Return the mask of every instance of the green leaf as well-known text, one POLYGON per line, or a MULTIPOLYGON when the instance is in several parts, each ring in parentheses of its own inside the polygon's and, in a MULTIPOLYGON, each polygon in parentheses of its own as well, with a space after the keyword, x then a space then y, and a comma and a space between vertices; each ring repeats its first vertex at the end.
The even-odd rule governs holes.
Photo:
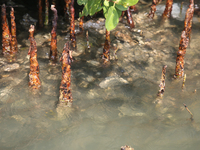
POLYGON ((115 4, 115 5, 118 10, 125 11, 129 8, 128 7, 124 7, 124 6, 119 4, 115 4))
POLYGON ((116 6, 112 6, 110 7, 109 7, 107 16, 105 24, 107 30, 109 31, 115 28, 117 25, 119 21, 119 18, 118 13, 115 7, 116 6))
POLYGON ((103 7, 99 7, 97 10, 97 12, 101 11, 103 7))
POLYGON ((77 0, 78 5, 85 5, 88 1, 89 0, 77 0))
POLYGON ((118 15, 118 17, 121 17, 122 11, 117 9, 116 8, 118 15))
POLYGON ((88 9, 89 15, 91 15, 91 16, 95 14, 99 8, 100 4, 101 4, 101 0, 90 0, 88 1, 89 3, 88 7, 89 11, 88 9))
POLYGON ((107 7, 103 6, 103 13, 105 18, 107 18, 108 11, 109 7, 107 7))
POLYGON ((126 0, 127 4, 130 6, 132 6, 138 3, 139 0, 126 0))
POLYGON ((120 0, 116 3, 119 4, 125 7, 130 6, 132 6, 138 3, 139 0, 120 0))
POLYGON ((109 7, 109 1, 108 0, 104 0, 104 4, 103 2, 104 6, 109 7))
POLYGON ((87 4, 85 6, 85 7, 84 7, 82 12, 80 14, 79 12, 79 17, 86 16, 88 16, 87 5, 86 7, 87 4))

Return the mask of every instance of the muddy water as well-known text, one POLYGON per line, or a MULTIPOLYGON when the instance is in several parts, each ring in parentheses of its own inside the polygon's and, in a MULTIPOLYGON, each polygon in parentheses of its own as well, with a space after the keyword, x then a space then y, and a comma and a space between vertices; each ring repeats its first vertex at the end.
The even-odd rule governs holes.
MULTIPOLYGON (((182 90, 182 80, 173 80, 173 76, 175 68, 176 51, 178 50, 180 35, 183 28, 183 21, 180 16, 176 16, 176 9, 172 14, 173 17, 167 22, 163 22, 160 17, 164 7, 162 2, 154 20, 150 21, 145 17, 150 8, 144 8, 137 14, 132 15, 136 24, 136 28, 130 31, 125 19, 116 29, 111 32, 111 36, 112 46, 118 46, 117 57, 116 61, 113 50, 111 50, 111 64, 103 66, 100 57, 101 56, 105 37, 104 23, 104 19, 100 19, 86 22, 84 28, 89 31, 89 40, 91 44, 90 52, 86 48, 86 44, 85 33, 77 35, 77 51, 73 53, 75 59, 72 66, 72 91, 74 102, 72 108, 60 108, 56 106, 59 95, 59 87, 61 79, 61 67, 59 62, 54 66, 49 65, 48 56, 50 47, 48 40, 51 26, 43 31, 36 31, 35 36, 38 48, 38 60, 40 67, 40 78, 42 82, 42 88, 38 91, 32 91, 28 87, 29 60, 26 58, 29 46, 28 35, 26 31, 19 34, 19 43, 21 46, 17 62, 13 65, 8 64, 2 56, 0 60, 1 69, 0 88, 0 149, 19 150, 64 150, 69 149, 76 150, 80 149, 85 150, 101 150, 105 149, 112 150, 120 149, 121 145, 129 145, 137 150, 175 150, 179 149, 186 150, 190 149, 195 150, 199 150, 200 130, 200 104, 199 100, 200 96, 200 73, 199 30, 200 26, 197 16, 195 16, 196 21, 193 25, 190 47, 187 50, 185 58, 185 71, 187 77, 184 90, 182 90), (166 90, 162 99, 158 99, 156 95, 159 89, 159 82, 163 65, 167 65, 166 84, 166 90), (185 103, 194 115, 194 121, 190 121, 190 115, 184 108, 183 103, 185 103), (115 37, 115 31, 125 34, 125 37, 115 37)), ((58 28, 58 49, 61 53, 65 42, 69 39, 68 25, 63 25, 58 28)), ((189 5, 184 2, 184 8, 189 5)), ((184 15, 186 9, 183 9, 182 15, 184 15)), ((180 4, 174 3, 175 6, 180 4)))

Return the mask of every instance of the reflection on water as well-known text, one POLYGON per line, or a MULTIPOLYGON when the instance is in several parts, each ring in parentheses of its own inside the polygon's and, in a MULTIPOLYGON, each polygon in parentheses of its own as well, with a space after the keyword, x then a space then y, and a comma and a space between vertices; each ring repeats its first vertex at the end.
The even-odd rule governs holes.
MULTIPOLYGON (((113 32, 111 38, 113 43, 117 45, 119 49, 117 53, 118 57, 118 61, 112 60, 110 66, 103 66, 100 62, 99 56, 102 52, 102 45, 105 31, 101 27, 96 31, 88 26, 89 34, 89 40, 92 45, 90 54, 85 50, 86 44, 85 37, 82 35, 77 36, 78 44, 78 52, 74 53, 75 60, 72 65, 72 91, 74 102, 72 108, 62 108, 56 107, 59 95, 59 87, 61 79, 61 65, 49 66, 47 55, 49 48, 48 44, 38 42, 38 60, 40 67, 40 77, 42 84, 41 90, 34 93, 28 87, 29 62, 26 57, 28 51, 28 47, 23 47, 18 58, 19 69, 8 72, 1 70, 0 87, 0 92, 1 96, 0 103, 0 149, 5 150, 56 150, 54 149, 64 150, 68 149, 75 150, 91 150, 95 149, 100 150, 114 150, 119 149, 123 145, 129 145, 137 150, 186 150, 190 149, 195 150, 199 149, 200 131, 200 113, 199 108, 200 104, 199 100, 200 96, 199 91, 200 82, 199 39, 199 23, 195 23, 192 32, 192 38, 190 46, 187 50, 185 60, 185 71, 187 78, 185 85, 187 89, 181 90, 182 80, 174 80, 172 79, 175 68, 175 60, 182 28, 183 21, 180 18, 178 28, 176 25, 177 21, 174 13, 173 15, 174 19, 166 26, 160 25, 158 21, 148 22, 144 15, 145 11, 133 16, 140 19, 136 31, 143 30, 144 37, 137 32, 131 31, 121 23, 113 32), (167 65, 166 88, 163 99, 157 99, 156 97, 163 64, 167 65), (115 38, 114 34, 116 30, 123 32, 130 32, 130 36, 135 40, 139 41, 137 45, 133 46, 126 42, 115 38), (194 115, 194 122, 189 121, 190 115, 184 108, 183 103, 186 103, 188 107, 194 115)), ((60 33, 58 43, 60 53, 65 42, 65 35, 60 33)), ((0 65, 5 66, 6 64, 3 58, 0 58, 0 65)), ((39 31, 36 36, 41 38, 39 31)), ((173 8, 179 5, 175 3, 173 8)))
MULTIPOLYGON (((187 11, 189 3, 189 1, 184 1, 183 5, 182 6, 182 10, 181 7, 181 3, 173 3, 172 12, 172 18, 174 18, 181 21, 184 21, 185 17, 185 12, 187 11)), ((161 15, 162 15, 162 14, 165 9, 165 3, 163 3, 161 4, 156 7, 157 9, 156 14, 161 15)), ((197 22, 195 23, 199 22, 199 18, 195 16, 193 18, 193 22, 197 22)))

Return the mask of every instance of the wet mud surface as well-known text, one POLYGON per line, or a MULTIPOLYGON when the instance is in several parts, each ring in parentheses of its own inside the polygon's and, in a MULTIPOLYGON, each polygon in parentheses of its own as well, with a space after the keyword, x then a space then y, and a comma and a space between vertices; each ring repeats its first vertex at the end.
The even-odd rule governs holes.
MULTIPOLYGON (((59 97, 59 88, 62 76, 61 71, 61 63, 58 61, 56 65, 49 65, 50 39, 51 25, 35 31, 35 38, 38 50, 37 54, 40 71, 41 88, 37 91, 31 90, 28 86, 28 74, 30 70, 30 64, 27 56, 30 44, 28 37, 28 29, 22 25, 18 24, 17 38, 19 47, 19 51, 16 63, 9 63, 1 54, 0 62, 0 149, 21 150, 32 150, 77 149, 89 150, 96 149, 119 149, 123 145, 129 145, 136 150, 140 150, 159 149, 159 150, 178 149, 186 150, 199 148, 200 130, 199 92, 200 88, 200 67, 199 30, 200 26, 199 17, 195 14, 191 36, 191 41, 186 51, 185 62, 185 72, 187 76, 184 90, 182 90, 182 79, 174 81, 173 76, 175 72, 176 58, 180 40, 180 36, 183 29, 185 12, 188 6, 187 2, 184 3, 182 12, 178 9, 172 11, 172 18, 166 21, 162 20, 161 16, 164 9, 165 2, 162 2, 158 7, 154 20, 149 20, 147 16, 150 8, 145 5, 138 5, 138 14, 132 14, 136 26, 131 30, 125 17, 118 25, 117 28, 111 31, 111 61, 107 65, 103 64, 101 57, 103 52, 103 44, 105 40, 105 33, 104 18, 95 19, 84 22, 84 32, 78 33, 78 24, 76 21, 76 28, 77 50, 72 53, 74 60, 71 67, 72 73, 71 84, 73 99, 73 108, 56 107, 59 97), (167 65, 166 74, 166 88, 162 99, 157 98, 162 70, 163 65, 167 65), (189 114, 183 105, 184 102, 194 115, 194 121, 191 122, 189 114), (91 47, 89 51, 87 48, 87 43, 85 35, 88 29, 89 40, 91 47), (118 47, 116 52, 113 47, 118 47)), ((57 39, 58 55, 60 57, 65 43, 70 39, 69 34, 69 24, 65 23, 61 15, 58 19, 57 39)), ((174 2, 173 8, 180 6, 180 2, 174 2)), ((16 12, 17 17, 16 18, 22 19, 21 13, 16 12)))

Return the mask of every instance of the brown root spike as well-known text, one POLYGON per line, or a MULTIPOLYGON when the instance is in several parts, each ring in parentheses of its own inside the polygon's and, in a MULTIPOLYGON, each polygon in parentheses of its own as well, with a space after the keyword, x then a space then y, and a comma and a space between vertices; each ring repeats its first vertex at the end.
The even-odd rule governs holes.
POLYGON ((103 55, 104 63, 106 63, 106 62, 110 61, 110 31, 107 31, 107 28, 106 31, 106 38, 103 50, 103 55))
POLYGON ((45 20, 44 25, 48 25, 49 23, 49 1, 47 0, 45 0, 45 20))
POLYGON ((163 0, 152 0, 151 10, 150 11, 148 17, 151 19, 155 18, 154 17, 154 15, 156 11, 156 5, 162 1, 163 0))
POLYGON ((131 6, 130 7, 130 11, 133 12, 137 13, 138 11, 135 5, 131 6))
POLYGON ((17 44, 16 33, 16 26, 14 13, 14 9, 12 7, 11 9, 10 15, 11 17, 11 40, 10 47, 9 60, 10 62, 15 61, 16 57, 15 59, 15 56, 18 50, 17 44))
POLYGON ((83 31, 84 30, 83 25, 83 21, 84 17, 83 15, 80 19, 79 26, 80 31, 83 31))
POLYGON ((164 93, 165 89, 165 78, 167 65, 164 65, 162 71, 161 79, 160 82, 159 86, 160 88, 157 95, 160 97, 162 97, 164 93))
POLYGON ((171 17, 172 6, 173 4, 173 0, 167 0, 166 3, 165 11, 163 12, 162 16, 165 20, 166 19, 171 17))
POLYGON ((65 5, 64 9, 65 13, 69 14, 69 5, 71 2, 71 0, 65 0, 65 5))
POLYGON ((43 27, 43 23, 42 12, 42 0, 40 0, 38 1, 39 11, 39 27, 42 28, 43 27))
POLYGON ((186 12, 184 26, 184 30, 182 31, 181 38, 179 46, 179 49, 177 53, 176 64, 175 73, 174 77, 176 78, 183 77, 184 75, 184 58, 186 51, 186 49, 189 43, 191 30, 192 26, 192 20, 194 12, 194 0, 190 0, 190 4, 189 7, 186 12))
POLYGON ((132 18, 132 13, 131 15, 130 7, 128 7, 127 12, 127 21, 129 24, 131 29, 135 27, 134 22, 132 18))
POLYGON ((4 56, 9 55, 10 50, 11 34, 7 23, 6 14, 6 7, 4 3, 2 6, 2 21, 1 19, 2 25, 2 52, 4 56))
POLYGON ((75 30, 75 13, 74 4, 74 0, 71 0, 70 7, 71 20, 70 21, 70 37, 73 49, 77 48, 76 47, 76 43, 75 30))
POLYGON ((40 79, 39 76, 39 65, 37 59, 37 49, 36 42, 34 38, 34 29, 35 31, 34 25, 31 25, 29 31, 30 35, 29 36, 30 44, 31 42, 29 50, 28 55, 30 55, 30 66, 29 81, 29 86, 33 88, 34 89, 38 89, 41 85, 40 79))
POLYGON ((67 21, 69 22, 70 18, 69 19, 70 15, 70 7, 69 6, 71 2, 71 0, 65 0, 65 2, 64 13, 67 21))
POLYGON ((54 15, 54 17, 52 23, 53 26, 51 32, 51 38, 50 53, 50 60, 54 63, 56 63, 57 59, 57 32, 56 34, 57 26, 57 21, 58 17, 57 15, 57 11, 55 7, 55 5, 51 5, 51 10, 53 11, 54 15))
POLYGON ((69 47, 69 42, 67 42, 64 47, 61 58, 60 59, 61 63, 62 61, 62 78, 60 88, 60 93, 59 102, 62 106, 63 103, 65 107, 66 106, 71 107, 72 105, 73 100, 71 90, 71 67, 72 57, 71 52, 72 52, 69 47))

